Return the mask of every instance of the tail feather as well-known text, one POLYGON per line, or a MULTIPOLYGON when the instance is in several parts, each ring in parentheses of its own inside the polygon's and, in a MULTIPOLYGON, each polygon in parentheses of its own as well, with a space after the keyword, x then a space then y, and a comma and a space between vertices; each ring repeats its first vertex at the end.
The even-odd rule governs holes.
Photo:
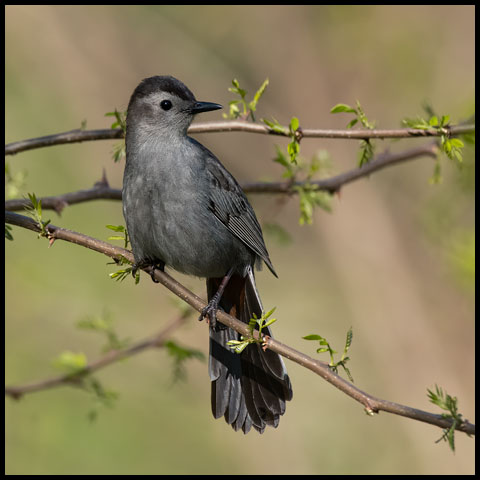
MULTIPOLYGON (((240 340, 240 334, 218 322, 215 328, 210 328, 210 347, 209 372, 212 383, 212 411, 215 418, 225 417, 226 422, 236 430, 242 429, 246 433, 253 427, 262 434, 267 425, 278 427, 280 416, 285 413, 285 402, 292 399, 292 387, 284 363, 280 356, 271 350, 263 351, 259 343, 251 344, 240 354, 235 353, 227 345, 228 340, 240 340)), ((221 309, 247 323, 253 316, 253 312, 259 318, 262 313, 262 305, 256 289, 252 271, 245 277, 233 275, 226 287, 219 304, 221 309)), ((207 290, 209 301, 216 292, 222 279, 207 279, 207 290)), ((262 331, 271 337, 271 332, 268 327, 262 331)))

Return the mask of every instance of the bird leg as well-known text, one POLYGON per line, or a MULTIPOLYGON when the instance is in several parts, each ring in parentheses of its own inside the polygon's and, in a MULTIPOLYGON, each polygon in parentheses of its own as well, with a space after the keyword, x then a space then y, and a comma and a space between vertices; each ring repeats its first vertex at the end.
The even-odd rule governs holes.
POLYGON ((198 319, 200 322, 205 317, 207 317, 207 322, 209 322, 211 327, 214 328, 216 324, 216 312, 218 309, 219 303, 223 293, 233 273, 234 268, 231 268, 222 280, 219 286, 217 291, 211 299, 206 307, 202 309, 201 313, 198 319))

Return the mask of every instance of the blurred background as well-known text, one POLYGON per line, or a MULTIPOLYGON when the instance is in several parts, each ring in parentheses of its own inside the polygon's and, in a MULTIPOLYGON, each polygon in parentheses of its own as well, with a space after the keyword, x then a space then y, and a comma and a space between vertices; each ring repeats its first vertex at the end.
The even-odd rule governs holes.
MULTIPOLYGON (((86 129, 108 128, 113 120, 104 113, 126 109, 131 92, 143 77, 168 73, 182 80, 199 99, 229 105, 231 80, 235 77, 251 96, 268 76, 270 83, 258 107, 257 118, 275 118, 284 125, 295 115, 303 128, 344 128, 353 117, 328 113, 334 104, 359 102, 378 128, 398 128, 402 118, 424 115, 421 105, 427 99, 440 115, 449 114, 452 122, 464 121, 474 113, 474 6, 6 6, 6 143, 76 129, 86 120, 86 129)), ((376 396, 421 409, 441 413, 427 400, 426 389, 438 384, 459 399, 460 412, 474 423, 474 158, 471 149, 466 152, 462 170, 442 156, 442 184, 430 185, 434 164, 428 157, 404 163, 348 185, 332 200, 333 213, 316 210, 312 226, 300 226, 298 197, 249 195, 261 223, 277 222, 292 238, 286 245, 266 233, 266 240, 279 280, 265 270, 256 276, 265 308, 276 306, 274 332, 277 339, 314 357, 317 346, 300 338, 312 332, 324 336, 341 352, 348 328, 353 327, 350 369, 358 387, 376 396)), ((383 413, 369 418, 360 405, 307 370, 287 361, 295 395, 277 429, 244 435, 211 416, 208 364, 194 359, 186 364, 186 381, 172 382, 172 360, 164 350, 150 351, 100 371, 95 378, 120 396, 111 409, 96 405, 92 396, 78 389, 62 387, 6 401, 6 474, 474 474, 474 439, 457 433, 455 455, 445 443, 435 444, 442 432, 436 427, 383 413), (95 422, 88 419, 93 408, 98 413, 95 422)), ((144 275, 136 287, 130 278, 119 284, 108 277, 115 268, 106 257, 58 240, 51 248, 31 232, 14 227, 14 242, 6 242, 6 384, 17 385, 58 375, 51 362, 63 351, 84 352, 90 361, 100 357, 104 338, 75 325, 91 315, 111 315, 119 337, 139 340, 157 332, 179 313, 171 294, 144 275)), ((117 141, 97 141, 38 149, 6 158, 18 185, 17 197, 33 191, 39 197, 90 188, 105 172, 112 187, 121 188, 124 162, 113 163, 112 152, 117 141)), ((281 179, 282 168, 272 161, 276 144, 285 149, 289 139, 236 132, 195 135, 218 156, 240 182, 281 179)), ((112 234, 105 224, 124 224, 120 202, 103 200, 68 207, 60 214, 45 212, 51 223, 105 240, 112 234)), ((332 175, 356 167, 358 141, 303 139, 300 154, 307 160, 320 150, 329 150, 332 175)), ((193 318, 171 337, 181 345, 208 352, 207 326, 193 318)), ((425 140, 377 141, 377 152, 405 150, 425 140)), ((173 274, 198 295, 205 297, 204 281, 173 274)), ((198 121, 221 120, 221 111, 203 115, 198 121)))

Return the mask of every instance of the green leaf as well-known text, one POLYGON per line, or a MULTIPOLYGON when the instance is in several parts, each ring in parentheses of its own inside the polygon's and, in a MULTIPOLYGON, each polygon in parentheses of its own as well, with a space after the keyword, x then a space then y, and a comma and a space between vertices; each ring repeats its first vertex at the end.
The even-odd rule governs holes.
POLYGON ((451 138, 450 141, 452 148, 463 148, 464 146, 464 144, 460 139, 456 138, 451 138))
POLYGON ((69 374, 74 374, 78 373, 86 368, 87 364, 87 358, 85 354, 81 352, 77 353, 69 351, 64 351, 53 361, 53 365, 57 368, 64 371, 69 374))
POLYGON ((440 126, 442 126, 442 127, 447 125, 450 119, 450 116, 448 115, 443 115, 440 122, 440 126))
POLYGON ((357 113, 357 110, 349 105, 340 103, 340 104, 335 105, 331 110, 330 113, 357 113))
POLYGON ((313 213, 314 207, 318 206, 326 211, 331 212, 331 194, 325 191, 318 190, 317 186, 306 183, 303 185, 296 185, 292 188, 299 193, 300 209, 301 215, 299 221, 300 225, 308 224, 312 224, 313 220, 313 213))
POLYGON ((235 93, 241 96, 242 100, 245 97, 247 92, 243 89, 241 89, 239 83, 237 79, 233 79, 232 82, 233 88, 230 87, 228 90, 233 93, 235 93))
POLYGON ((33 192, 32 194, 28 193, 28 197, 31 203, 31 206, 26 207, 26 213, 33 218, 36 222, 41 232, 38 235, 39 239, 42 235, 43 236, 48 238, 49 234, 46 228, 50 222, 50 220, 42 220, 42 212, 41 199, 37 199, 35 194, 33 192))
POLYGON ((249 104, 249 108, 253 113, 254 111, 255 113, 257 104, 264 92, 269 83, 269 79, 267 78, 263 83, 259 89, 257 91, 254 96, 254 98, 249 104))
POLYGON ((357 99, 357 112, 358 118, 364 127, 368 129, 374 129, 375 125, 374 123, 369 121, 367 118, 365 113, 359 101, 357 99))
POLYGON ((457 398, 449 395, 448 393, 444 392, 442 388, 435 384, 435 391, 427 389, 427 395, 431 403, 436 405, 448 413, 442 414, 442 417, 449 419, 452 421, 451 427, 443 429, 443 435, 435 442, 437 443, 443 440, 448 443, 452 451, 455 451, 454 436, 456 427, 464 421, 462 416, 458 411, 457 398))
POLYGON ((353 379, 349 370, 346 366, 346 364, 350 359, 346 354, 351 345, 353 337, 353 331, 351 327, 347 333, 345 345, 343 353, 341 358, 338 362, 334 360, 334 354, 339 353, 332 348, 327 339, 321 336, 316 334, 312 334, 302 337, 302 339, 319 341, 320 347, 315 351, 318 353, 328 353, 330 357, 330 361, 329 366, 333 372, 338 373, 338 368, 342 367, 345 371, 350 380, 353 382, 353 379))
POLYGON ((356 118, 354 119, 347 124, 346 128, 349 129, 356 125, 358 123, 358 119, 356 118))
POLYGON ((114 145, 113 148, 113 158, 115 163, 119 162, 122 158, 126 156, 126 149, 125 142, 124 140, 119 143, 114 145))
POLYGON ((274 307, 266 313, 262 315, 264 319, 266 319, 270 317, 274 312, 276 309, 276 307, 274 307))
POLYGON ((424 119, 419 117, 415 117, 417 118, 405 118, 402 120, 402 124, 410 128, 417 129, 430 129, 431 127, 429 123, 424 119))
POLYGON ((227 342, 228 346, 233 349, 235 353, 239 354, 243 352, 243 350, 252 342, 244 341, 231 340, 227 342))
POLYGON ((267 125, 271 130, 277 133, 283 134, 287 134, 288 132, 286 128, 279 123, 276 119, 272 119, 272 121, 262 118, 261 121, 267 125))
POLYGON ((290 162, 287 158, 284 153, 277 144, 276 146, 275 144, 277 155, 274 159, 275 162, 278 163, 288 169, 292 168, 290 162))
POLYGON ((290 155, 290 159, 291 163, 296 164, 297 162, 297 156, 299 155, 300 147, 299 143, 295 140, 294 140, 288 144, 287 149, 288 154, 290 155))
POLYGON ((311 334, 303 337, 302 338, 306 340, 321 340, 324 338, 319 335, 315 334, 311 334))
POLYGON ((111 129, 121 128, 122 129, 124 134, 126 133, 126 116, 127 112, 125 111, 121 112, 116 109, 112 112, 109 112, 104 115, 107 116, 111 116, 115 117, 116 121, 111 125, 111 129))
POLYGON ((15 240, 14 239, 11 233, 12 227, 9 225, 5 224, 5 238, 11 241, 15 240))
POLYGON ((126 227, 122 225, 111 225, 109 224, 105 227, 116 232, 124 233, 124 235, 122 236, 111 236, 107 238, 110 240, 119 240, 124 242, 124 248, 127 249, 129 244, 128 232, 127 231, 126 227))
POLYGON ((347 352, 352 343, 353 337, 353 330, 351 326, 347 333, 345 348, 345 353, 347 352))
POLYGON ((293 134, 299 127, 299 119, 296 117, 292 117, 290 123, 290 130, 293 134))
POLYGON ((113 225, 107 224, 106 227, 114 231, 119 232, 125 232, 126 230, 125 226, 121 225, 113 225))
POLYGON ((361 167, 365 164, 371 161, 374 155, 374 147, 373 143, 369 140, 361 140, 360 144, 359 159, 358 166, 361 167))

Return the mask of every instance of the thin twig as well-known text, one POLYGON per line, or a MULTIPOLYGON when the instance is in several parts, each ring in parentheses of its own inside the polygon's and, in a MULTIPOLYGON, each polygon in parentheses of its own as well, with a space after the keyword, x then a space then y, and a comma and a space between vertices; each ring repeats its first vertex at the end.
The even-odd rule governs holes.
POLYGON ((163 347, 168 338, 172 332, 184 324, 188 316, 188 312, 177 317, 158 333, 142 341, 136 343, 122 350, 112 350, 97 360, 89 363, 82 369, 72 374, 67 374, 54 377, 33 383, 16 386, 5 386, 5 395, 17 399, 21 398, 24 394, 42 391, 62 385, 77 385, 81 384, 84 377, 100 369, 124 359, 135 355, 149 349, 163 347))
MULTIPOLYGON (((368 413, 376 413, 382 410, 387 412, 421 421, 444 428, 449 428, 453 424, 452 420, 441 416, 388 401, 379 399, 359 389, 333 372, 329 367, 327 363, 316 360, 272 338, 264 339, 267 347, 279 354, 311 370, 363 405, 368 413)), ((131 252, 123 248, 114 246, 100 240, 72 231, 48 224, 46 228, 50 242, 56 239, 61 239, 81 245, 117 259, 123 256, 129 261, 133 261, 133 256, 131 252)), ((168 274, 157 269, 154 272, 155 278, 172 292, 198 311, 202 310, 206 305, 204 301, 190 291, 168 274)), ((34 219, 5 211, 5 222, 38 232, 42 231, 34 219)), ((250 336, 248 325, 220 310, 217 313, 217 320, 245 336, 250 336)), ((475 434, 475 425, 467 421, 455 426, 457 430, 470 434, 475 434)), ((254 336, 258 339, 258 332, 254 332, 254 336)))
MULTIPOLYGON (((5 146, 5 155, 11 155, 33 149, 63 144, 99 140, 107 140, 123 138, 123 129, 110 129, 82 130, 78 129, 62 133, 24 140, 10 143, 5 146)), ((398 138, 423 137, 436 137, 445 134, 437 129, 414 129, 410 128, 394 129, 355 130, 349 129, 342 130, 322 129, 302 129, 302 138, 334 138, 347 139, 398 138)), ((226 132, 245 132, 270 135, 289 136, 287 127, 284 127, 284 132, 278 132, 262 124, 235 120, 237 121, 225 121, 200 123, 190 126, 188 132, 192 134, 197 133, 226 132)), ((454 136, 467 133, 474 133, 475 125, 469 125, 457 125, 444 128, 450 136, 454 136)))

